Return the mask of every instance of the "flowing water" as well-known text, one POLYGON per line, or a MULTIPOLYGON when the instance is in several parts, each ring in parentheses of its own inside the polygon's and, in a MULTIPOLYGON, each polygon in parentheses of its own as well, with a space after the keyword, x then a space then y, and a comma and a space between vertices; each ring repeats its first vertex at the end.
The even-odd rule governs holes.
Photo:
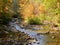
POLYGON ((27 45, 60 45, 60 35, 58 34, 43 34, 37 35, 37 32, 29 30, 23 29, 17 24, 15 23, 11 23, 12 27, 13 26, 18 30, 25 33, 25 34, 29 34, 27 35, 29 36, 36 39, 36 41, 33 40, 30 44, 27 45))

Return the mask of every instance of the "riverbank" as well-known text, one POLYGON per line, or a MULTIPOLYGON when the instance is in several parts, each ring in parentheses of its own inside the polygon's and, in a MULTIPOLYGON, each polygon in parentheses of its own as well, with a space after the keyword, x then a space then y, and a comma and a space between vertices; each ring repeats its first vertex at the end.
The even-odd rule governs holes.
MULTIPOLYGON (((18 30, 25 33, 25 34, 28 34, 28 36, 32 37, 32 38, 35 38, 37 41, 31 40, 32 42, 30 42, 30 45, 45 45, 46 41, 49 42, 49 41, 46 40, 50 40, 53 41, 54 40, 54 43, 56 45, 56 44, 60 44, 60 43, 56 43, 59 42, 60 37, 59 34, 56 33, 47 33, 47 34, 45 32, 41 34, 40 32, 39 33, 35 31, 39 31, 39 30, 33 31, 33 30, 28 30, 28 29, 21 28, 20 25, 17 24, 14 24, 14 27, 18 30), (55 42, 55 40, 57 40, 57 42, 55 42), (56 39, 54 40, 54 39, 56 39), (53 39, 53 40, 52 39, 53 39)), ((47 43, 47 45, 51 43, 47 43)), ((28 44, 29 45, 29 43, 28 44)), ((53 44, 53 43, 52 43, 53 44)))

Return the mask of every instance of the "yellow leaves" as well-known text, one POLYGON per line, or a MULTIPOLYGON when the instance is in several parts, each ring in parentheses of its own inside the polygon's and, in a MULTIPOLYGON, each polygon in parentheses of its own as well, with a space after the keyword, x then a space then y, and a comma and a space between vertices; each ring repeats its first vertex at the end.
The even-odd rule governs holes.
POLYGON ((11 3, 12 1, 13 0, 9 0, 7 1, 11 3))
POLYGON ((20 4, 21 9, 23 6, 24 8, 24 4, 20 4))
POLYGON ((52 17, 48 15, 46 17, 45 16, 46 20, 51 21, 52 20, 52 17), (47 18, 46 17, 47 17, 47 18))
POLYGON ((59 18, 59 17, 60 16, 56 15, 52 18, 52 22, 57 25, 60 26, 60 23, 58 22, 59 18))
POLYGON ((43 26, 44 30, 50 30, 50 25, 48 24, 49 25, 45 25, 43 26))
POLYGON ((59 8, 60 10, 60 3, 58 1, 57 3, 57 8, 59 8))
POLYGON ((56 17, 55 15, 53 19, 55 23, 56 23, 58 19, 57 15, 56 17))

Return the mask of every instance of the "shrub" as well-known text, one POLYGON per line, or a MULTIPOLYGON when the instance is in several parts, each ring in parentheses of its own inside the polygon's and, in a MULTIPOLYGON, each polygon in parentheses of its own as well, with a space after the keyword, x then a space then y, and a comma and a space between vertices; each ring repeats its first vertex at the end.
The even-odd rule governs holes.
POLYGON ((0 20, 1 24, 5 25, 8 24, 11 19, 9 17, 6 13, 1 13, 2 16, 0 17, 1 21, 0 20))
POLYGON ((43 23, 42 22, 40 18, 38 17, 32 17, 34 18, 29 18, 28 21, 29 24, 39 25, 43 23))
POLYGON ((11 17, 16 18, 18 17, 18 14, 15 14, 11 17))

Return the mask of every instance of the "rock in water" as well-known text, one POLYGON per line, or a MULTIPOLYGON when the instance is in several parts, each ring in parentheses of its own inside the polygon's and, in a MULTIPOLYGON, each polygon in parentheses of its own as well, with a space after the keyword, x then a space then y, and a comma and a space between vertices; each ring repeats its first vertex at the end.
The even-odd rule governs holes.
POLYGON ((52 39, 56 38, 54 37, 56 36, 52 36, 52 39))

